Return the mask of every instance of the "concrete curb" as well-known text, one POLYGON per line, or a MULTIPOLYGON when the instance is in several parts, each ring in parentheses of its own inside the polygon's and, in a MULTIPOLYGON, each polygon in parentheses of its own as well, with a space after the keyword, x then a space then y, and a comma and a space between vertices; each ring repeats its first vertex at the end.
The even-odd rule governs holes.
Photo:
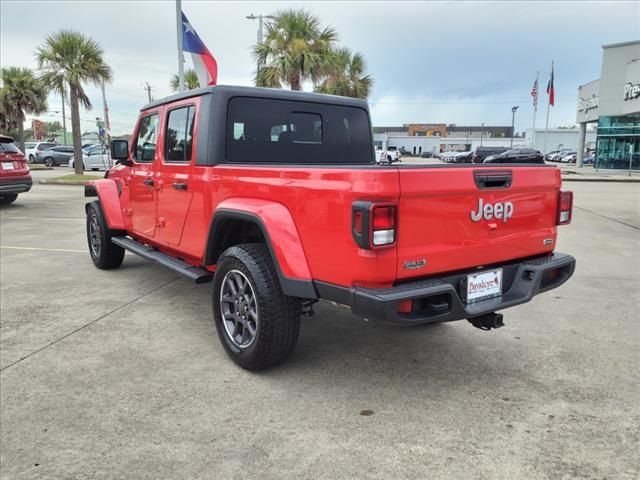
POLYGON ((91 181, 99 179, 100 178, 93 178, 85 180, 68 180, 40 179, 38 183, 41 184, 66 185, 72 185, 83 186, 87 183, 91 181))

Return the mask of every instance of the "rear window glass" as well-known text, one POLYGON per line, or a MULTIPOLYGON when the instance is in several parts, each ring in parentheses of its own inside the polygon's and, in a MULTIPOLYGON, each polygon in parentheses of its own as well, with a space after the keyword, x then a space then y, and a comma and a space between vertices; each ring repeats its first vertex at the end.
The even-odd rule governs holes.
POLYGON ((282 100, 236 97, 229 101, 227 124, 226 155, 227 161, 237 163, 339 164, 370 163, 373 157, 371 131, 368 116, 365 110, 355 107, 351 107, 282 100))
POLYGON ((11 143, 0 143, 0 152, 5 153, 22 153, 19 149, 15 144, 11 143))

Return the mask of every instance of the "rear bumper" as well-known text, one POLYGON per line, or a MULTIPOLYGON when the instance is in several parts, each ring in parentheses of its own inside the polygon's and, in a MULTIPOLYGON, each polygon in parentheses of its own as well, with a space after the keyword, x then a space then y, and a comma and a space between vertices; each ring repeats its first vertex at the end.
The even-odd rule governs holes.
MULTIPOLYGON (((486 269, 503 268, 503 292, 501 296, 468 304, 464 302, 461 293, 466 285, 466 278, 470 271, 407 283, 384 289, 355 288, 349 291, 348 301, 353 313, 366 318, 380 320, 403 325, 411 325, 467 319, 493 312, 530 301, 535 295, 555 288, 563 284, 573 275, 575 268, 575 258, 569 255, 557 253, 553 255, 488 267, 486 269), (413 300, 413 309, 411 313, 401 313, 397 311, 398 302, 413 300)), ((335 300, 346 304, 347 296, 342 294, 342 299, 335 300)), ((326 297, 322 293, 323 288, 317 288, 322 297, 326 297)))
POLYGON ((13 194, 22 193, 26 192, 30 190, 32 186, 32 177, 28 174, 27 175, 16 177, 8 177, 0 178, 0 194, 13 194))

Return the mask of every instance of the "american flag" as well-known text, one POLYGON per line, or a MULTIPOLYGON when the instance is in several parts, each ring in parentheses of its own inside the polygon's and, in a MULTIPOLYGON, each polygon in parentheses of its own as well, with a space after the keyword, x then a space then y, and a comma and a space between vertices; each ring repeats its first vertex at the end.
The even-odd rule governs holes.
POLYGON ((537 111, 538 95, 538 79, 536 78, 531 91, 531 94, 533 102, 533 106, 537 111))

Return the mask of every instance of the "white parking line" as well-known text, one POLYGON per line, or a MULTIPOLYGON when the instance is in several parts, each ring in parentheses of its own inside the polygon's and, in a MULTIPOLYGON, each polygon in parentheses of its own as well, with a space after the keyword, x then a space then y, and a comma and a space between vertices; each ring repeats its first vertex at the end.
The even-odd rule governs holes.
POLYGON ((24 250, 31 251, 59 252, 74 253, 87 253, 86 250, 62 249, 57 249, 43 248, 33 247, 11 246, 0 246, 0 249, 24 250))
POLYGON ((27 217, 11 216, 1 215, 0 219, 5 220, 53 220, 58 221, 63 220, 86 221, 86 218, 82 218, 60 217, 27 217))

